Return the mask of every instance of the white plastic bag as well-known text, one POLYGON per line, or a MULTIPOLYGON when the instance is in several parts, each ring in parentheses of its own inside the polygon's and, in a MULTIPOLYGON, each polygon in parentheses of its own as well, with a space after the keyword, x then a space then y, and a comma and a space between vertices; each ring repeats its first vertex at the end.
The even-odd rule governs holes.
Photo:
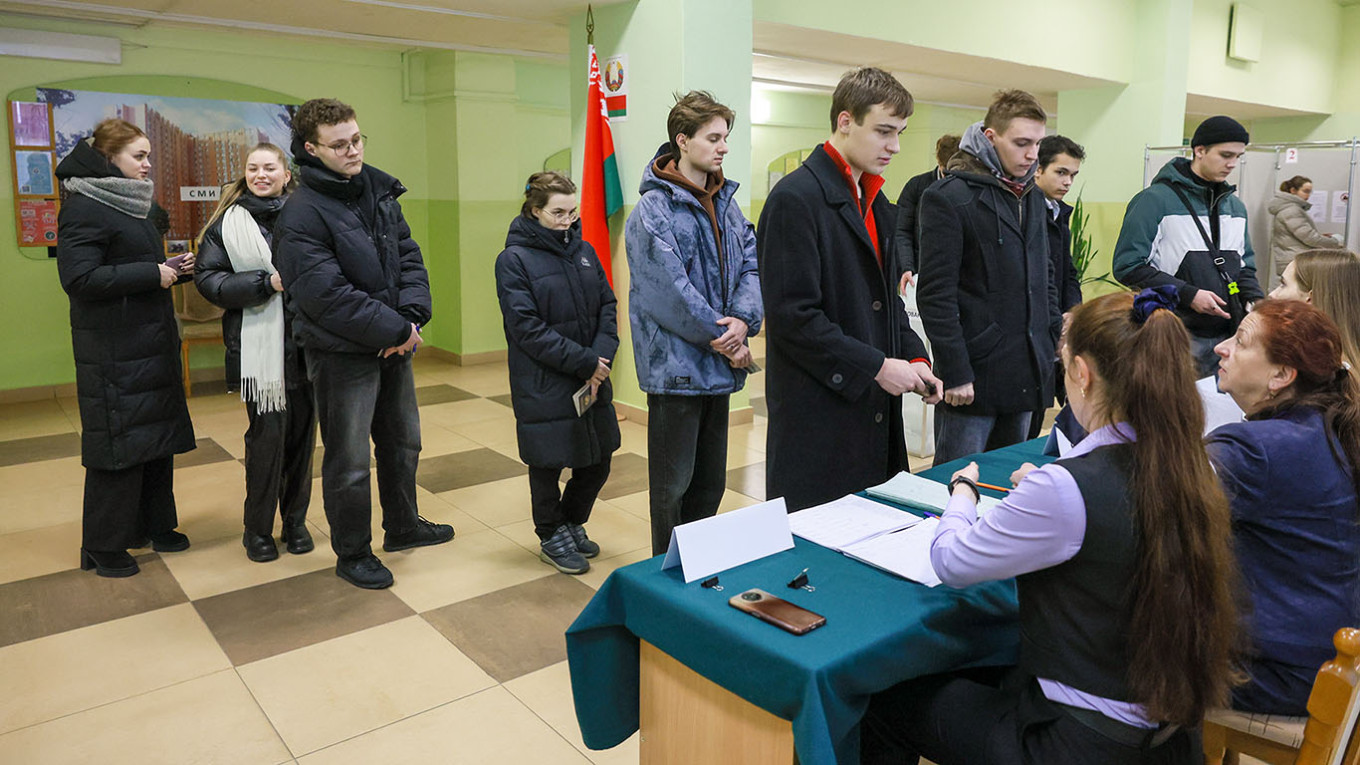
MULTIPOLYGON (((934 435, 933 431, 934 407, 925 404, 922 398, 915 394, 902 395, 902 409, 905 431, 906 447, 909 454, 916 457, 931 457, 934 453, 934 435)), ((925 344, 927 352, 930 353, 930 346, 920 316, 916 298, 916 285, 908 284, 905 292, 901 297, 905 305, 911 328, 925 344)))

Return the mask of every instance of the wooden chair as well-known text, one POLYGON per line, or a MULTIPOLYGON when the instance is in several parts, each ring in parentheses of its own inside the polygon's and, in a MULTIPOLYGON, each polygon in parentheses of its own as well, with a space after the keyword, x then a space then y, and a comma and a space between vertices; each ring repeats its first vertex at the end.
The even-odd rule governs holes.
POLYGON ((207 301, 192 282, 186 282, 172 287, 176 317, 180 326, 182 361, 182 378, 186 399, 191 395, 190 352, 192 347, 198 345, 221 345, 223 341, 223 332, 221 320, 224 310, 207 301))
POLYGON ((1334 635, 1337 657, 1321 666, 1307 704, 1308 716, 1292 717, 1254 714, 1230 710, 1214 710, 1207 715, 1203 728, 1203 748, 1207 765, 1237 762, 1237 754, 1245 754, 1274 765, 1360 765, 1360 741, 1354 736, 1360 697, 1360 629, 1343 628, 1334 635))

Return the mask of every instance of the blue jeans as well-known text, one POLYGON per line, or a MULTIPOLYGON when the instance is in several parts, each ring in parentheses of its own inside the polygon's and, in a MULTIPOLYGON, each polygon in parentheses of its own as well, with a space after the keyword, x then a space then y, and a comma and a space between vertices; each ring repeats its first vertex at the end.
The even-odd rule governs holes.
POLYGON ((418 409, 410 356, 394 356, 384 359, 364 354, 338 353, 308 349, 306 357, 324 449, 322 468, 322 490, 325 512, 330 526, 332 548, 339 559, 357 559, 371 555, 370 435, 373 443, 383 528, 390 535, 414 530, 417 522, 416 474, 421 443, 418 409))
POLYGON ((993 415, 976 415, 963 413, 957 408, 941 403, 936 406, 934 423, 935 441, 934 466, 973 454, 996 449, 1022 442, 1028 434, 1031 412, 1006 413, 993 415))

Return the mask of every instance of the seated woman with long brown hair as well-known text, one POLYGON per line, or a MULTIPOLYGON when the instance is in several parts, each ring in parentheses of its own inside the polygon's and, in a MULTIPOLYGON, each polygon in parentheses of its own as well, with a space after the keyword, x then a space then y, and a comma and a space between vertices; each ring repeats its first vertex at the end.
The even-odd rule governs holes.
POLYGON ((1216 347, 1220 359, 1219 386, 1246 412, 1247 421, 1222 426, 1209 434, 1206 445, 1231 502, 1233 537, 1251 605, 1244 628, 1249 643, 1244 665, 1251 681, 1233 692, 1233 708, 1254 712, 1302 716, 1318 667, 1333 656, 1332 636, 1341 627, 1360 625, 1360 523, 1356 466, 1360 464, 1360 400, 1355 378, 1343 364, 1341 335, 1329 317, 1306 303, 1290 300, 1268 300, 1256 305, 1233 337, 1216 347))
POLYGON ((1201 442, 1202 413, 1187 330, 1174 314, 1175 294, 1159 288, 1102 297, 1075 307, 1062 356, 1072 411, 1089 434, 1061 460, 1043 467, 1021 466, 1007 499, 979 519, 976 462, 955 473, 951 499, 938 528, 930 557, 943 584, 955 587, 1016 576, 1019 596, 1019 666, 1000 671, 936 676, 909 681, 874 697, 862 726, 863 763, 903 763, 925 756, 936 763, 1101 763, 1105 765, 1203 762, 1194 731, 1207 708, 1227 701, 1232 675, 1231 650, 1237 629, 1228 506, 1201 442))

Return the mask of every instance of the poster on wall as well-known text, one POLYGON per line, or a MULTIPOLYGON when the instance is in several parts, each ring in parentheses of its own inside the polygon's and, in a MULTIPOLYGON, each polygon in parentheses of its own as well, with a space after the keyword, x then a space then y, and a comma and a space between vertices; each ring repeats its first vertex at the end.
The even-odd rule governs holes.
POLYGON ((51 151, 16 150, 14 154, 13 168, 15 175, 15 186, 17 194, 21 196, 55 196, 56 190, 54 171, 54 158, 51 151))
POLYGON ((57 240, 58 201, 53 199, 20 199, 16 202, 18 234, 20 246, 45 246, 54 245, 57 240))
POLYGON ((628 112, 627 101, 630 73, 627 53, 606 59, 602 74, 603 93, 610 122, 615 123, 626 121, 628 112))
POLYGON ((13 145, 17 147, 50 149, 52 145, 52 131, 47 104, 32 102, 10 102, 11 108, 10 118, 12 131, 13 145))
POLYGON ((47 88, 37 88, 38 100, 52 105, 56 158, 60 161, 79 141, 91 136, 94 125, 106 118, 117 117, 137 125, 147 134, 151 144, 151 178, 155 183, 155 201, 170 214, 170 230, 167 235, 172 240, 191 240, 197 235, 215 208, 215 195, 181 193, 183 188, 219 187, 243 175, 246 152, 257 143, 270 142, 289 152, 293 105, 170 97, 47 88))

